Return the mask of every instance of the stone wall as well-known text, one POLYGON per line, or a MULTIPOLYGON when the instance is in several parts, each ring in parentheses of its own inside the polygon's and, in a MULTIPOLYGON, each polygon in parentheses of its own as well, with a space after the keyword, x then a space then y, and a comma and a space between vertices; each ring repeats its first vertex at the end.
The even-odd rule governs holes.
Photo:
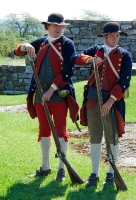
POLYGON ((32 75, 32 70, 30 66, 11 66, 3 65, 1 66, 0 67, 0 94, 26 94, 28 90, 30 83, 30 82, 32 75))
MULTIPOLYGON (((85 80, 88 80, 90 75, 90 67, 75 67, 75 74, 72 78, 73 82, 77 82, 85 80)), ((136 63, 133 63, 132 75, 134 76, 135 75, 136 77, 136 63)))
MULTIPOLYGON (((66 29, 64 35, 72 39, 73 39, 75 45, 76 51, 82 51, 82 50, 87 48, 92 45, 97 44, 102 45, 103 43, 103 39, 102 37, 98 37, 98 33, 99 34, 102 32, 103 26, 106 22, 107 21, 98 21, 80 20, 66 20, 67 23, 71 23, 70 24, 66 29)), ((119 45, 127 50, 131 52, 134 64, 135 62, 136 64, 136 21, 118 21, 118 22, 120 25, 122 31, 127 32, 128 35, 127 36, 123 35, 121 35, 119 45)))
MULTIPOLYGON (((0 94, 26 94, 28 90, 30 83, 31 78, 33 73, 32 74, 32 70, 31 66, 9 66, 4 65, 0 66, 0 94)), ((75 74, 72 78, 73 82, 78 82, 84 80, 88 80, 90 72, 90 67, 75 67, 75 74)), ((133 75, 136 75, 136 64, 133 64, 133 75)))
MULTIPOLYGON (((66 20, 66 22, 71 24, 65 29, 64 35, 72 39, 73 40, 75 45, 76 51, 81 51, 86 48, 90 46, 95 44, 99 44, 99 45, 103 44, 103 40, 102 37, 98 37, 98 34, 101 33, 102 28, 106 21, 96 21, 76 20, 66 20)), ((32 76, 32 70, 28 62, 25 66, 10 66, 4 65, 0 66, 0 94, 23 94, 27 93, 30 84, 30 80, 32 76)), ((127 50, 131 52, 134 64, 135 62, 136 64, 136 22, 130 21, 118 22, 121 26, 121 30, 125 31, 129 35, 125 36, 121 36, 119 45, 127 50)), ((90 70, 90 66, 88 67, 75 67, 75 76, 71 79, 75 82, 83 80, 87 80, 89 78, 90 70)), ((136 74, 136 68, 134 69, 133 70, 133 74, 136 74)))

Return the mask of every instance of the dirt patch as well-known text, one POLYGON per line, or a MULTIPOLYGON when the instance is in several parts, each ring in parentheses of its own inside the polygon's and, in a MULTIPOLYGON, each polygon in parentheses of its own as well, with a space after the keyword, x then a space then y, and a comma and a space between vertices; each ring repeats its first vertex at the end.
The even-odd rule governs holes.
MULTIPOLYGON (((126 132, 120 140, 120 152, 117 166, 118 170, 120 167, 120 169, 128 171, 132 173, 136 173, 136 123, 127 123, 126 126, 126 132)), ((90 157, 89 152, 90 145, 89 140, 88 131, 86 128, 86 130, 82 130, 81 133, 78 131, 74 131, 70 132, 71 137, 79 138, 78 142, 70 145, 73 150, 78 153, 84 154, 90 157), (88 141, 86 142, 80 142, 81 137, 82 138, 84 138, 88 139, 88 141)), ((24 105, 8 106, 0 106, 0 112, 27 112, 26 104, 22 104, 24 105)), ((106 152, 104 140, 103 139, 102 146, 102 162, 104 162, 106 157, 106 152)))
MULTIPOLYGON (((121 169, 132 173, 136 173, 136 123, 127 123, 126 126, 126 132, 120 140, 120 151, 117 166, 118 169, 121 169)), ((78 153, 84 154, 88 156, 90 156, 89 152, 90 146, 89 138, 88 134, 88 130, 85 130, 80 133, 78 131, 70 132, 71 137, 79 138, 88 138, 88 142, 79 142, 72 144, 71 145, 72 149, 78 153)), ((106 154, 105 143, 103 139, 102 144, 102 159, 101 157, 102 162, 105 162, 106 158, 106 154)), ((108 164, 107 161, 106 163, 108 164)))
POLYGON ((0 112, 11 112, 11 113, 15 112, 19 113, 20 112, 27 112, 27 109, 26 104, 21 105, 9 106, 0 106, 0 112))

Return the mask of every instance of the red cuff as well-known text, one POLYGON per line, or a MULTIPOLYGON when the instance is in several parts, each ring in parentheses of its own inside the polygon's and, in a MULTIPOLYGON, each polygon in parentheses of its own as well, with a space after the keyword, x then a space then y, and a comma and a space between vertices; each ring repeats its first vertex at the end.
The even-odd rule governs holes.
POLYGON ((76 64, 79 65, 88 65, 85 63, 88 58, 93 58, 91 56, 83 54, 81 54, 81 56, 77 58, 76 59, 76 64))
POLYGON ((52 82, 53 83, 59 88, 59 86, 60 86, 62 82, 62 77, 60 73, 52 82))
POLYGON ((22 44, 18 44, 20 45, 17 45, 14 51, 17 56, 22 56, 27 52, 22 52, 21 53, 20 48, 22 44))
POLYGON ((118 101, 123 97, 124 93, 122 93, 122 89, 120 85, 116 84, 118 85, 114 85, 116 86, 110 91, 110 95, 111 94, 117 98, 117 102, 118 101))
POLYGON ((62 75, 60 73, 52 82, 52 84, 55 84, 59 89, 60 85, 62 86, 64 86, 69 82, 64 82, 62 79, 62 75))

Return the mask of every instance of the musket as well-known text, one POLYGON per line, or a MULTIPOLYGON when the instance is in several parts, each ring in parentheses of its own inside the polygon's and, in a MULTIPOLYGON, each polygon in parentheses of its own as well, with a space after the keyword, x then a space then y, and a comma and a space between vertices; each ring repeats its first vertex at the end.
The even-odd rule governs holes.
MULTIPOLYGON (((45 100, 43 107, 44 105, 44 110, 46 114, 48 121, 49 124, 52 131, 52 133, 56 147, 57 151, 57 153, 55 157, 59 157, 65 165, 66 166, 71 180, 73 184, 76 183, 80 184, 84 183, 84 182, 76 172, 71 166, 67 160, 65 155, 62 149, 58 138, 57 133, 56 131, 51 117, 50 114, 46 101, 45 100)), ((43 94, 43 92, 40 81, 39 80, 36 70, 34 60, 35 62, 35 57, 29 57, 30 62, 33 72, 35 81, 37 85, 38 90, 41 98, 42 98, 43 94)))
MULTIPOLYGON (((115 164, 115 160, 113 155, 112 152, 111 148, 110 143, 108 132, 108 127, 106 119, 106 117, 102 116, 101 117, 102 123, 104 135, 105 135, 105 139, 107 152, 107 159, 111 165, 114 171, 114 175, 116 187, 119 190, 123 190, 123 191, 127 190, 127 187, 120 174, 115 164)), ((95 78, 97 89, 99 104, 100 110, 100 112, 103 104, 103 101, 101 89, 100 80, 99 75, 98 68, 95 62, 95 58, 93 58, 93 62, 95 78)))

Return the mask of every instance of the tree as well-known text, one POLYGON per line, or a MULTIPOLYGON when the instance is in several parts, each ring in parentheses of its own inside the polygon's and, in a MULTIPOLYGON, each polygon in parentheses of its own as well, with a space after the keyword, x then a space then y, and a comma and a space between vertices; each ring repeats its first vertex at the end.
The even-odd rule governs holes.
POLYGON ((21 14, 10 14, 5 17, 5 20, 4 25, 6 30, 10 30, 18 32, 21 38, 24 38, 28 36, 29 35, 30 35, 34 36, 39 37, 45 34, 45 30, 41 24, 39 20, 31 16, 27 13, 23 13, 21 14))
POLYGON ((15 44, 21 43, 20 42, 20 38, 18 33, 14 31, 10 30, 4 31, 0 28, 0 45, 1 43, 0 48, 0 55, 4 56, 8 56, 13 58, 14 57, 13 50, 15 48, 15 44))
MULTIPOLYGON (((112 20, 112 18, 106 15, 101 14, 95 11, 87 10, 88 9, 83 9, 82 8, 83 12, 79 18, 85 20, 101 20, 105 21, 112 20)), ((76 19, 76 17, 73 18, 76 19)))
POLYGON ((27 13, 23 13, 21 14, 9 14, 9 15, 5 17, 4 22, 3 20, 1 24, 0 22, 0 44, 1 42, 0 49, 0 54, 3 56, 8 56, 13 58, 14 56, 14 55, 13 51, 16 45, 20 43, 29 42, 39 37, 44 36, 46 32, 43 26, 40 21, 35 18, 31 16, 27 13))

